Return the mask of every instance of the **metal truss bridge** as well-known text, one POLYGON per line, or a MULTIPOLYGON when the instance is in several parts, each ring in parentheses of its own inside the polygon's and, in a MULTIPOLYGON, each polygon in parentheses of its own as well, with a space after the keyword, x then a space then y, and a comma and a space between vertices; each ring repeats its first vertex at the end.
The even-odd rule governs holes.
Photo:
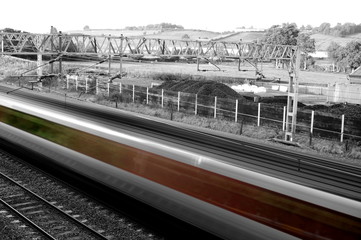
POLYGON ((49 64, 59 60, 59 68, 61 74, 61 59, 64 57, 93 57, 99 60, 109 61, 109 74, 110 68, 111 60, 119 59, 119 77, 121 77, 122 69, 122 62, 124 57, 136 59, 144 57, 177 58, 197 58, 197 70, 199 70, 199 59, 205 59, 211 63, 213 59, 229 59, 241 61, 246 60, 255 66, 257 71, 257 61, 268 61, 273 60, 287 62, 290 77, 287 110, 286 130, 285 139, 291 141, 296 125, 298 83, 298 79, 300 64, 300 51, 298 46, 262 44, 258 43, 210 41, 198 40, 175 40, 159 39, 139 37, 111 36, 96 36, 76 34, 46 34, 14 33, 0 32, 1 51, 1 55, 13 55, 17 56, 26 55, 36 55, 38 59, 38 65, 41 66, 43 56, 50 58, 49 64))

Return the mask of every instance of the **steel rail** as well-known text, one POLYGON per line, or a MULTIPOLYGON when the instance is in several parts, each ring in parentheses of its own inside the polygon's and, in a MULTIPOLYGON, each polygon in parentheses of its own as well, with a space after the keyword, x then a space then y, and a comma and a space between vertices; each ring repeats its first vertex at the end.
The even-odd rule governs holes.
MULTIPOLYGON (((45 199, 40 196, 24 186, 7 175, 1 172, 0 173, 0 177, 1 177, 22 190, 28 194, 30 196, 36 199, 41 203, 53 210, 57 212, 64 217, 79 226, 83 229, 87 231, 92 235, 96 236, 101 239, 108 239, 100 233, 93 229, 89 227, 80 221, 76 219, 52 204, 45 199)), ((32 221, 23 214, 18 211, 8 203, 2 199, 1 200, 2 204, 3 203, 14 211, 23 219, 28 223, 30 224, 44 235, 47 237, 51 239, 57 239, 54 237, 48 232, 32 221)))

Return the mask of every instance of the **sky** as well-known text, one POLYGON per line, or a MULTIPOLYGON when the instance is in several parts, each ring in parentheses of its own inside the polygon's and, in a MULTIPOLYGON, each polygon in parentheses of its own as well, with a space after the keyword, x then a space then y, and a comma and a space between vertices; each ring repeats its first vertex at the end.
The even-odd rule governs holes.
POLYGON ((337 24, 349 22, 359 24, 361 23, 361 0, 341 0, 336 4, 329 0, 217 0, 180 0, 176 1, 168 0, 67 0, 53 1, 49 0, 19 0, 15 1, 1 1, 0 30, 6 27, 36 33, 48 33, 52 25, 60 31, 81 30, 87 25, 92 29, 121 29, 127 26, 143 26, 165 22, 180 25, 188 29, 198 29, 221 32, 234 30, 238 27, 268 28, 274 25, 280 25, 284 23, 296 23, 298 27, 309 24, 314 27, 328 21, 333 26, 337 24))

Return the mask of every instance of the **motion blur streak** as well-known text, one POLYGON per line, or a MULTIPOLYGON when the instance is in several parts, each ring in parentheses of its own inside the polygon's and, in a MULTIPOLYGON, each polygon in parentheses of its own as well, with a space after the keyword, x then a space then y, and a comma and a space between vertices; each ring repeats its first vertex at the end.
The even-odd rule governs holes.
POLYGON ((248 218, 304 239, 325 238, 348 239, 357 239, 361 234, 361 224, 360 219, 304 201, 240 181, 159 155, 75 129, 5 107, 0 107, 0 120, 4 123, 38 136, 106 163, 157 183, 248 218))

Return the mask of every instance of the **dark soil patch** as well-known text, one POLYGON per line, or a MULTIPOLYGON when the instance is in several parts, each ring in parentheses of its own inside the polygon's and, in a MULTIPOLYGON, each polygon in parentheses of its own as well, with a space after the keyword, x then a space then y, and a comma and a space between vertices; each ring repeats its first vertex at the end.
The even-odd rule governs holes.
POLYGON ((339 104, 335 104, 330 106, 322 105, 312 105, 303 107, 303 109, 307 109, 316 111, 321 112, 332 113, 330 114, 340 115, 344 114, 351 118, 357 119, 361 119, 361 105, 355 104, 345 104, 341 103, 339 104))

